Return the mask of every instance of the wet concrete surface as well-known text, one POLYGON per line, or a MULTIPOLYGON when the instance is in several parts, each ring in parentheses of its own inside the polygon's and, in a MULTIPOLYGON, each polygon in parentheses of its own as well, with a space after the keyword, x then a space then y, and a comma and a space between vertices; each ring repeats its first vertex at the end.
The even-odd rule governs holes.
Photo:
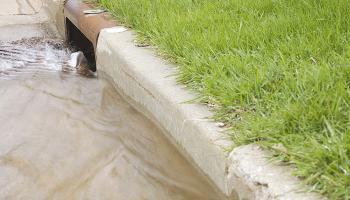
POLYGON ((119 199, 123 200, 154 199, 216 199, 220 197, 201 174, 196 171, 191 165, 164 136, 162 132, 150 121, 128 104, 107 81, 96 78, 88 78, 78 73, 78 69, 67 65, 71 52, 56 38, 40 25, 18 25, 9 27, 0 27, 0 32, 4 29, 13 31, 11 35, 1 36, 0 49, 0 199, 119 199), (23 39, 22 29, 30 29, 27 39, 23 39))
POLYGON ((18 38, 27 38, 42 37, 46 36, 46 34, 43 28, 44 28, 44 26, 40 24, 19 25, 14 24, 16 25, 12 25, 0 26, 1 30, 0 39, 0 43, 8 42, 18 40, 18 38))

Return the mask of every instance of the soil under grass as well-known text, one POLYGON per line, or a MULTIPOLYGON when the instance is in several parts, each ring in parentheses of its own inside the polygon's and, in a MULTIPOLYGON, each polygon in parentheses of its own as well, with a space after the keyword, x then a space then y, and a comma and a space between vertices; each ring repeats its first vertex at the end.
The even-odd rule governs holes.
POLYGON ((295 174, 313 186, 313 189, 326 195, 331 199, 350 199, 350 4, 349 0, 215 0, 100 0, 101 4, 106 7, 122 22, 130 26, 139 32, 140 40, 157 46, 161 53, 179 66, 178 80, 198 93, 202 102, 214 105, 216 113, 215 118, 226 123, 231 129, 232 140, 238 145, 250 143, 257 143, 275 152, 276 157, 295 166, 295 174))

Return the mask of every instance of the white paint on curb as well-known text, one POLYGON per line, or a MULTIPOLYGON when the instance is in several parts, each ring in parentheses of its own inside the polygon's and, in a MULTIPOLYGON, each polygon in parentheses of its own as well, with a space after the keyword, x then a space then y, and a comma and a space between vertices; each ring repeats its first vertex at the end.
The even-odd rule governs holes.
POLYGON ((105 32, 110 33, 119 33, 127 31, 127 29, 126 28, 121 26, 117 26, 117 27, 108 28, 104 29, 105 32))

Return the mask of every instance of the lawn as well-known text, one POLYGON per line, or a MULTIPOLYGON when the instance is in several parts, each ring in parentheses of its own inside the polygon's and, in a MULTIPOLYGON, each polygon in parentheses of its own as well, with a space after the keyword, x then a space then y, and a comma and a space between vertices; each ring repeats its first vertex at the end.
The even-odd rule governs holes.
POLYGON ((165 57, 178 65, 178 80, 197 93, 201 102, 209 104, 215 109, 215 118, 225 123, 236 145, 256 143, 274 152, 276 157, 282 161, 295 166, 295 174, 311 185, 314 190, 322 193, 332 199, 350 199, 350 0, 190 0, 99 0, 101 4, 110 10, 119 20, 137 31, 141 42, 157 46, 158 52, 165 57))

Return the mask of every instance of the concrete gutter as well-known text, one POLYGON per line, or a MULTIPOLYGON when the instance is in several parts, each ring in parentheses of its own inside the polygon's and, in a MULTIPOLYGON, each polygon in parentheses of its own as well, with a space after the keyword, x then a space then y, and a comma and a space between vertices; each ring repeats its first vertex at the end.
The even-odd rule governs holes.
MULTIPOLYGON (((212 114, 206 106, 193 103, 184 103, 194 99, 195 95, 191 93, 182 86, 177 84, 175 79, 176 67, 159 58, 151 48, 135 46, 135 33, 120 26, 104 29, 100 32, 95 53, 97 68, 99 76, 103 76, 112 81, 114 85, 134 106, 160 126, 169 139, 192 163, 199 170, 205 175, 211 183, 229 199, 299 199, 308 200, 325 199, 318 194, 302 192, 308 188, 301 184, 299 180, 291 175, 292 169, 274 164, 268 161, 269 153, 254 145, 248 145, 239 147, 230 152, 224 151, 233 144, 221 128, 214 122, 210 120, 212 114)), ((48 11, 55 14, 51 14, 61 33, 64 33, 64 20, 62 7, 57 5, 48 11)), ((53 2, 57 4, 56 0, 47 0, 53 2)))
POLYGON ((54 24, 55 24, 60 35, 63 37, 65 36, 65 27, 63 9, 64 2, 67 0, 43 0, 43 6, 44 10, 50 18, 50 21, 54 24))
POLYGON ((0 26, 5 26, 25 24, 34 24, 43 23, 48 21, 52 18, 48 15, 47 9, 48 7, 45 3, 52 0, 44 0, 39 3, 35 3, 39 5, 34 5, 34 4, 29 6, 30 1, 25 1, 21 0, 17 1, 11 0, 4 0, 3 4, 8 4, 9 6, 5 6, 0 9, 1 14, 0 15, 0 26))
MULTIPOLYGON (((63 4, 64 0, 40 0, 36 1, 26 0, 28 1, 21 0, 17 1, 11 0, 7 1, 20 5, 22 1, 22 5, 31 3, 30 8, 29 9, 27 5, 23 7, 27 9, 23 9, 25 12, 22 13, 14 11, 6 7, 7 11, 13 14, 9 15, 0 15, 0 26, 6 26, 26 24, 40 24, 45 23, 50 24, 56 28, 57 28, 61 36, 64 36, 64 25, 63 8, 63 4)), ((14 5, 14 9, 18 9, 14 5)), ((4 3, 9 3, 5 1, 4 3)))
POLYGON ((304 192, 307 188, 301 184, 299 180, 291 175, 292 169, 274 164, 268 161, 269 153, 264 151, 255 145, 240 146, 229 153, 224 150, 232 144, 217 124, 208 120, 213 115, 204 105, 185 103, 196 97, 183 87, 185 86, 178 85, 174 77, 176 67, 159 58, 151 48, 142 48, 135 46, 135 35, 131 30, 123 31, 124 27, 103 29, 99 37, 96 54, 97 60, 97 68, 100 75, 107 76, 112 80, 116 88, 126 95, 138 109, 144 113, 163 129, 169 138, 193 163, 197 168, 201 170, 216 187, 230 199, 303 199, 307 200, 324 198, 316 194, 304 192))

